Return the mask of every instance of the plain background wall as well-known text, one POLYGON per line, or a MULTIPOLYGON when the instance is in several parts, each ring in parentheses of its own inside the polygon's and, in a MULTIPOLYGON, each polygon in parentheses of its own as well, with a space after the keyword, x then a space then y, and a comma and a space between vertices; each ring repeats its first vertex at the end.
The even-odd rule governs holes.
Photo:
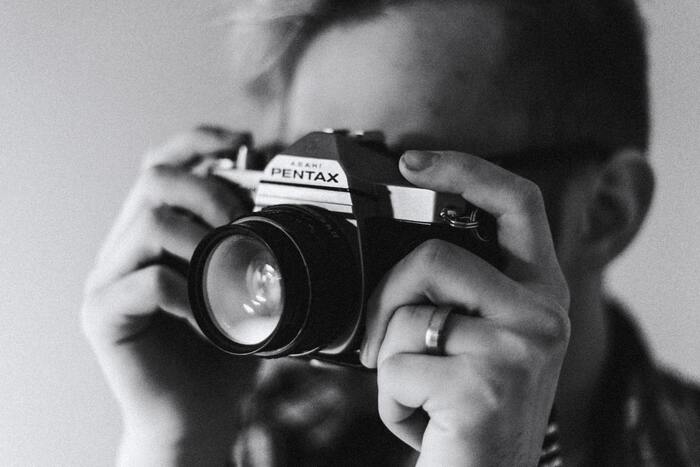
MULTIPOLYGON (((164 1, 160 2, 85 0, 50 2, 26 0, 0 2, 0 281, 0 465, 48 465, 93 466, 112 464, 119 433, 119 413, 79 328, 78 317, 83 281, 98 247, 136 173, 141 153, 174 133, 206 121, 243 127, 245 109, 237 105, 224 49, 225 24, 220 20, 226 11, 224 0, 208 2, 164 1)), ((700 321, 696 318, 699 299, 700 255, 696 232, 700 230, 698 175, 700 168, 700 4, 697 0, 644 2, 651 34, 652 85, 655 126, 652 155, 659 182, 655 205, 640 238, 615 265, 609 287, 633 309, 661 360, 700 380, 700 321)))

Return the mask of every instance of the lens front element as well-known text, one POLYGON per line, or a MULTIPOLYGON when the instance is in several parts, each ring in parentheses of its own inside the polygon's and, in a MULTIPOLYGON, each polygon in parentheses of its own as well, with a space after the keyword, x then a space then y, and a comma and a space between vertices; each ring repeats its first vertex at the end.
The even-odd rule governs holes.
POLYGON ((208 233, 197 246, 190 262, 188 295, 194 316, 202 333, 219 348, 234 355, 257 355, 263 357, 303 356, 318 351, 338 352, 350 345, 361 322, 361 272, 354 247, 357 243, 356 228, 343 217, 319 207, 303 205, 274 205, 235 220, 208 233))
POLYGON ((232 341, 245 345, 253 345, 261 342, 270 337, 279 323, 284 307, 284 284, 278 263, 270 249, 261 241, 253 237, 241 235, 233 235, 223 239, 213 250, 205 267, 204 280, 205 295, 209 314, 216 327, 232 341))

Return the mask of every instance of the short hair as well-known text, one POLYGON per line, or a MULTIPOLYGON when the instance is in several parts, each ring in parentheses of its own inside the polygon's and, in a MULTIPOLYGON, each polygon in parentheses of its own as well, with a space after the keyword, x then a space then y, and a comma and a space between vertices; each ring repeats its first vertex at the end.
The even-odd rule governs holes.
MULTIPOLYGON (((499 6, 505 19, 508 47, 504 71, 495 84, 509 101, 524 108, 529 119, 529 140, 533 146, 557 146, 575 144, 592 144, 607 150, 629 147, 648 150, 650 128, 646 44, 644 25, 635 0, 442 0, 486 3, 499 6)), ((357 21, 380 13, 391 6, 421 2, 426 0, 358 0, 351 2, 323 0, 240 0, 235 2, 232 16, 234 49, 240 69, 246 69, 247 88, 261 99, 281 98, 305 46, 324 28, 344 22, 357 21)))

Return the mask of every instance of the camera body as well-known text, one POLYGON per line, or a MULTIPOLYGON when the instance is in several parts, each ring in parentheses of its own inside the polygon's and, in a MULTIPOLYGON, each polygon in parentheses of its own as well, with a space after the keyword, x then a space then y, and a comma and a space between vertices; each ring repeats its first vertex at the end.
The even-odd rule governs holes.
POLYGON ((498 267, 501 257, 496 239, 495 219, 456 195, 440 193, 416 187, 407 182, 398 170, 398 156, 387 151, 380 132, 354 132, 328 130, 308 134, 267 161, 262 170, 251 169, 247 160, 258 160, 247 146, 239 149, 237 161, 219 160, 209 167, 209 172, 249 190, 254 202, 253 212, 213 231, 197 246, 190 268, 190 299, 196 319, 203 333, 222 350, 239 355, 256 355, 264 357, 301 356, 340 364, 359 365, 359 346, 363 333, 367 299, 385 272, 427 239, 441 239, 463 247, 498 267), (248 253, 251 248, 259 252, 255 258, 248 253), (239 302, 242 295, 250 298, 239 302))

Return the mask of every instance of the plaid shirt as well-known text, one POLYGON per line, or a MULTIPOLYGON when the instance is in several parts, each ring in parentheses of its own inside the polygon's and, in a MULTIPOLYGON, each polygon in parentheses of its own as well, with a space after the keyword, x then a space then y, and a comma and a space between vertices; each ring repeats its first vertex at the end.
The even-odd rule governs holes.
MULTIPOLYGON (((597 405, 592 412, 592 425, 597 427, 594 457, 587 464, 598 466, 628 466, 641 467, 674 466, 700 466, 700 388, 655 365, 636 327, 619 307, 611 305, 609 315, 612 326, 612 349, 600 386, 597 405)), ((289 411, 290 401, 279 395, 294 388, 285 383, 273 392, 262 390, 245 403, 249 426, 238 435, 233 452, 234 466, 346 466, 413 465, 418 455, 389 433, 376 416, 368 415, 346 418, 341 429, 335 424, 312 435, 313 430, 301 424, 295 428, 278 420, 280 411, 289 411), (324 432, 333 432, 337 435, 324 438, 324 432)), ((351 412, 352 408, 344 407, 339 412, 351 412)), ((320 383, 316 381, 311 384, 317 390, 320 383)), ((342 392, 337 400, 341 403, 342 392)))

